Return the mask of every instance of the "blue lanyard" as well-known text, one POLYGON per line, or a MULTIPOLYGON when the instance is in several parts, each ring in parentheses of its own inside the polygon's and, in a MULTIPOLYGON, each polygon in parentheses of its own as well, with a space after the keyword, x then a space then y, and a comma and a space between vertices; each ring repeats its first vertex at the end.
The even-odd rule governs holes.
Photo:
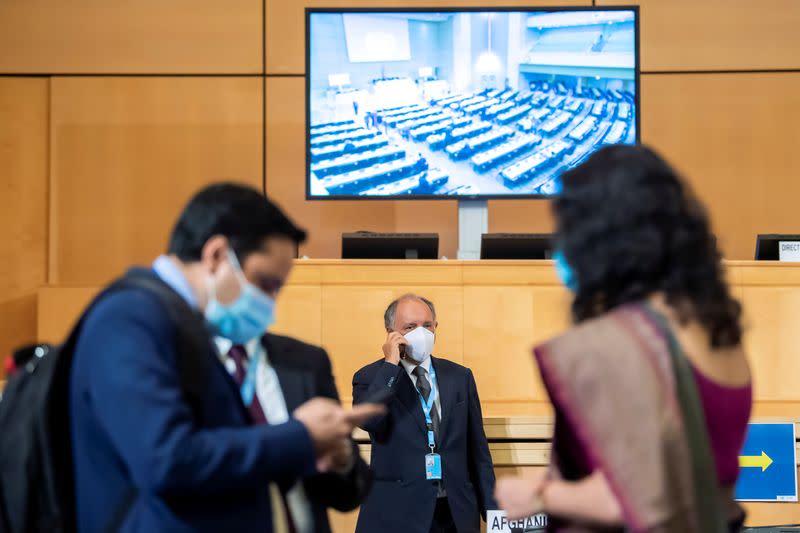
POLYGON ((429 372, 431 383, 431 391, 427 403, 417 387, 417 391, 425 418, 427 427, 427 432, 428 444, 432 453, 435 448, 435 442, 431 414, 437 394, 438 386, 437 388, 436 373, 433 364, 431 363, 429 372))
POLYGON ((258 366, 261 354, 257 351, 253 358, 249 363, 246 375, 240 387, 240 392, 244 405, 249 408, 252 403, 255 393, 255 385, 258 366))

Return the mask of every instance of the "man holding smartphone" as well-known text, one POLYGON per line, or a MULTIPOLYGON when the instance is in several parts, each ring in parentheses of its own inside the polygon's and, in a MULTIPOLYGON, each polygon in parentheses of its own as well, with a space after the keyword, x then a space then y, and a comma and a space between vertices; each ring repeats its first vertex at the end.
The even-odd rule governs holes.
POLYGON ((360 533, 384 532, 423 533, 443 532, 476 533, 480 531, 480 516, 496 506, 493 498, 495 479, 491 457, 483 427, 481 409, 474 377, 470 369, 444 359, 431 357, 438 325, 434 304, 421 296, 406 294, 390 303, 383 317, 387 335, 383 348, 383 358, 360 369, 353 377, 353 404, 371 401, 390 392, 386 414, 372 419, 361 426, 370 434, 372 444, 371 465, 374 475, 374 486, 361 508, 356 531, 360 533))
POLYGON ((297 532, 286 501, 286 490, 299 480, 337 474, 354 426, 383 411, 383 406, 366 405, 347 413, 333 397, 306 397, 292 405, 293 410, 268 425, 254 385, 255 363, 244 368, 241 346, 258 339, 273 322, 275 301, 291 270, 297 245, 305 239, 305 232, 294 225, 282 211, 258 190, 230 183, 208 185, 192 197, 175 223, 166 254, 156 259, 151 268, 133 268, 121 281, 118 289, 102 293, 83 315, 74 342, 68 392, 70 433, 78 533, 120 532, 297 532), (212 334, 229 339, 229 354, 221 353, 213 343, 212 334), (221 357, 236 357, 240 357, 229 376, 221 357))

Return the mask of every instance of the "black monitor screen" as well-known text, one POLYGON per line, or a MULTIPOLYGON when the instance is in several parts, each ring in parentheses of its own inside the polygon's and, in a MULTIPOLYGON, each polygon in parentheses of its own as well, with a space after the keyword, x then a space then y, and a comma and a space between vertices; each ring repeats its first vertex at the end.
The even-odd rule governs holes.
POLYGON ((780 260, 783 254, 794 255, 800 247, 800 234, 759 234, 757 237, 755 257, 756 260, 771 260, 775 261, 780 260))
POLYGON ((514 259, 525 260, 552 259, 553 238, 552 234, 517 234, 497 233, 495 234, 483 234, 481 240, 481 259, 514 259))
POLYGON ((306 13, 307 61, 307 198, 483 198, 544 197, 559 193, 561 173, 579 164, 602 145, 638 142, 638 9, 626 8, 536 9, 517 11, 499 9, 435 10, 355 10, 308 9, 306 13))
POLYGON ((342 259, 437 259, 439 237, 436 233, 386 233, 357 232, 342 234, 342 259))

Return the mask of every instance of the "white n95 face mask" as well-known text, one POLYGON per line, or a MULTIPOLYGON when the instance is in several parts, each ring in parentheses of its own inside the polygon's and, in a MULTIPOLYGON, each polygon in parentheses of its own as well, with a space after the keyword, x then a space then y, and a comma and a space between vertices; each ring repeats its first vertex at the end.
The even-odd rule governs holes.
POLYGON ((418 327, 404 336, 408 343, 408 347, 405 354, 420 364, 430 357, 433 347, 435 339, 435 335, 429 330, 423 327, 418 327))

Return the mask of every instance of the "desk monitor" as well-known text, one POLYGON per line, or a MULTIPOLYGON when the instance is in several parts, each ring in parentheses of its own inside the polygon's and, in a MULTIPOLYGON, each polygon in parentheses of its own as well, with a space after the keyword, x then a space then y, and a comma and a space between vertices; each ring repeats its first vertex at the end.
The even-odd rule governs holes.
POLYGON ((800 234, 759 234, 757 238, 755 256, 755 260, 772 260, 776 261, 781 260, 782 252, 784 255, 783 260, 798 260, 789 257, 796 257, 800 256, 800 234), (781 250, 782 243, 784 248, 783 253, 781 250))
POLYGON ((389 233, 355 232, 355 233, 342 233, 342 259, 437 259, 439 238, 438 233, 389 233))
POLYGON ((483 234, 481 241, 481 259, 550 259, 552 254, 552 234, 495 233, 493 234, 483 234))

